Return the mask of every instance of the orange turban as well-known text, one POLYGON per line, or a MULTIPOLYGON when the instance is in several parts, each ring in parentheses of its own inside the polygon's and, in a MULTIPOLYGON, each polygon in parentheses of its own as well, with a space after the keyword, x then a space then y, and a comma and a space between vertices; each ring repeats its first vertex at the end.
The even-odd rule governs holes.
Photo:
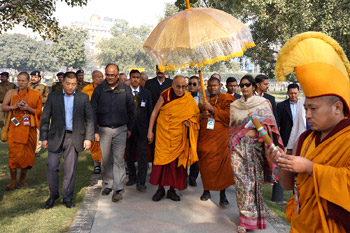
POLYGON ((306 32, 297 35, 290 39, 282 48, 278 54, 275 73, 278 80, 284 80, 286 75, 294 71, 303 90, 306 97, 315 97, 333 95, 340 97, 344 102, 349 114, 350 98, 350 67, 349 62, 343 50, 337 42, 332 38, 320 32, 306 32))

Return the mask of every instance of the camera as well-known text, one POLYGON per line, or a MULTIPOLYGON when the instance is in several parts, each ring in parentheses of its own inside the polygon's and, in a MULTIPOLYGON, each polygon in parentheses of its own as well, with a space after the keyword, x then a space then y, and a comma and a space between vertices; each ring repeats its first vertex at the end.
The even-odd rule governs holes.
POLYGON ((22 106, 26 105, 25 104, 25 103, 22 99, 20 102, 21 107, 22 106))

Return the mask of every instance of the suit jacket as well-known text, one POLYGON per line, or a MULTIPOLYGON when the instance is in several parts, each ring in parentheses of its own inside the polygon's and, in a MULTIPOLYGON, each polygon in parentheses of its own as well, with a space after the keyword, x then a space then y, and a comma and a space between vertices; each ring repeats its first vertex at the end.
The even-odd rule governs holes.
POLYGON ((286 100, 282 102, 277 105, 277 113, 279 120, 279 128, 281 137, 283 141, 284 146, 287 146, 290 135, 293 125, 293 119, 291 110, 290 106, 290 102, 288 98, 287 100, 286 100))
POLYGON ((266 93, 264 93, 263 97, 269 100, 272 106, 273 113, 276 120, 277 125, 279 125, 279 122, 278 113, 276 109, 276 106, 275 97, 266 93))
MULTIPOLYGON (((50 93, 44 108, 41 120, 40 129, 40 141, 48 141, 48 150, 51 152, 57 152, 63 142, 65 134, 65 111, 63 91, 59 91, 50 93)), ((77 90, 74 97, 73 118, 73 128, 72 130, 74 147, 79 152, 84 151, 83 144, 84 140, 88 140, 93 141, 94 137, 94 128, 93 113, 91 105, 89 101, 89 96, 77 90)))
POLYGON ((236 93, 234 93, 234 97, 237 99, 240 99, 242 96, 240 94, 236 93))
POLYGON ((156 78, 158 77, 155 77, 155 78, 147 80, 145 84, 144 88, 150 91, 151 92, 153 108, 155 106, 162 92, 166 89, 170 87, 171 87, 173 80, 166 78, 165 79, 161 86, 156 78))
POLYGON ((150 117, 152 113, 153 109, 151 93, 150 91, 140 87, 139 97, 140 99, 138 106, 135 106, 134 117, 135 120, 134 129, 131 134, 134 134, 138 136, 143 136, 147 137, 148 128, 149 124, 150 117), (143 107, 142 103, 146 104, 143 107))

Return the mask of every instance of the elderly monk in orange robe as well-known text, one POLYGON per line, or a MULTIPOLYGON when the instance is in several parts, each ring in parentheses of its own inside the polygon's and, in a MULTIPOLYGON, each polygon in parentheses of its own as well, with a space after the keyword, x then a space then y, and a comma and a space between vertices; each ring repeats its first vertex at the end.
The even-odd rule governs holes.
POLYGON ((198 160, 197 149, 197 144, 199 128, 199 110, 195 101, 190 92, 185 91, 187 85, 183 76, 175 76, 171 87, 163 91, 155 106, 150 119, 149 127, 147 136, 150 143, 153 141, 154 134, 153 129, 156 118, 157 118, 156 131, 156 136, 155 155, 150 179, 150 183, 154 185, 159 185, 159 188, 152 198, 153 201, 160 201, 165 195, 165 191, 164 186, 171 186, 167 193, 167 198, 176 201, 180 201, 180 197, 175 192, 175 188, 181 190, 186 188, 186 177, 187 175, 186 168, 198 160))
POLYGON ((234 183, 231 165, 231 161, 229 155, 229 140, 228 127, 230 120, 230 105, 235 99, 232 95, 224 93, 220 93, 221 85, 219 79, 213 77, 208 80, 208 91, 210 95, 209 100, 203 103, 203 110, 198 143, 198 151, 199 161, 198 163, 203 184, 204 192, 200 198, 203 202, 207 200, 211 197, 209 189, 210 190, 220 191, 220 199, 219 204, 222 206, 229 204, 225 194, 225 189, 234 183), (211 128, 210 123, 214 123, 211 128))
POLYGON ((35 158, 35 151, 37 139, 37 134, 36 129, 40 129, 40 123, 42 111, 42 98, 39 91, 28 89, 28 86, 30 77, 27 72, 21 72, 17 77, 17 81, 18 89, 8 91, 5 96, 2 107, 3 111, 6 112, 12 111, 12 115, 11 118, 16 120, 10 121, 8 136, 8 148, 9 164, 11 179, 10 183, 6 186, 6 191, 11 191, 16 187, 17 181, 17 168, 21 169, 19 181, 20 188, 28 185, 25 181, 27 170, 33 166, 35 158), (11 95, 12 97, 12 105, 11 102, 11 95))
POLYGON ((342 49, 337 42, 325 34, 317 32, 307 32, 295 36, 283 47, 278 56, 276 67, 276 77, 282 77, 294 70, 306 97, 304 104, 307 122, 310 128, 301 135, 293 150, 293 155, 286 155, 282 149, 273 151, 269 149, 272 159, 279 167, 277 176, 283 188, 289 190, 294 188, 295 194, 287 204, 286 211, 286 217, 291 223, 291 232, 318 232, 327 233, 332 232, 339 233, 350 232, 350 121, 349 117, 350 91, 350 65, 342 49))
MULTIPOLYGON (((93 173, 96 174, 100 174, 101 170, 101 151, 99 141, 92 141, 91 144, 90 152, 93 160, 94 162, 94 168, 93 173)), ((92 83, 91 83, 83 88, 81 92, 89 95, 89 99, 91 102, 91 97, 95 88, 99 85, 104 81, 104 77, 102 72, 97 70, 96 70, 92 72, 92 83)))

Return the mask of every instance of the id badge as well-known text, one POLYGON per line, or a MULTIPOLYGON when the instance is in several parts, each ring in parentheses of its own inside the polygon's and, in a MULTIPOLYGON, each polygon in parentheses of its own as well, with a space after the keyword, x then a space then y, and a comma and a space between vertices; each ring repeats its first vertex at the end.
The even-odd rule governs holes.
POLYGON ((144 101, 142 101, 140 105, 140 107, 145 107, 146 106, 146 102, 144 101))
POLYGON ((30 126, 30 119, 28 115, 24 115, 23 118, 23 125, 26 126, 30 126))
POLYGON ((207 129, 212 130, 214 129, 215 121, 216 120, 212 118, 208 118, 207 127, 207 129))

